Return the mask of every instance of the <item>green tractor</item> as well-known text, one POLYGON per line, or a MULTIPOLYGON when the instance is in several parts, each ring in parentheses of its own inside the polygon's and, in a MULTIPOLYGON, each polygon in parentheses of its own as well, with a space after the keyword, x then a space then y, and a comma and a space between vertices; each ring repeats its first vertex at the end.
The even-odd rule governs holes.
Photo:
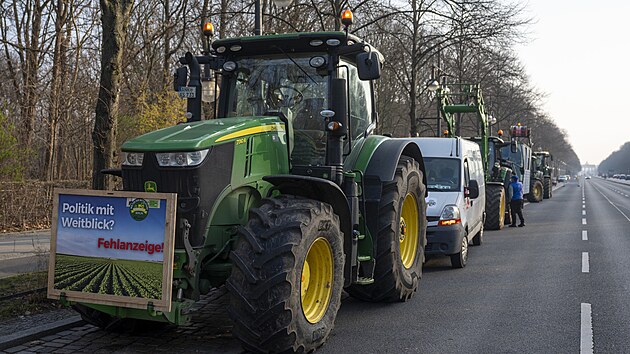
POLYGON ((510 163, 501 158, 501 148, 507 145, 500 137, 490 136, 488 115, 485 109, 482 91, 479 84, 453 83, 439 85, 436 80, 434 86, 439 107, 440 115, 446 122, 446 128, 443 133, 448 137, 455 137, 455 114, 470 113, 476 114, 478 121, 478 130, 479 136, 466 138, 479 144, 483 161, 486 189, 486 203, 485 207, 486 215, 484 228, 490 230, 498 230, 511 220, 509 209, 509 203, 507 199, 509 182, 513 167, 510 163))
POLYGON ((373 81, 380 77, 383 56, 373 47, 346 31, 268 35, 215 40, 206 54, 197 57, 188 52, 176 74, 175 87, 187 100, 187 122, 130 139, 122 145, 122 177, 124 190, 177 193, 172 312, 133 309, 85 302, 76 305, 86 320, 106 329, 122 319, 158 321, 176 324, 188 322, 194 303, 213 288, 225 285, 231 298, 229 313, 234 323, 233 333, 247 350, 257 352, 312 351, 324 343, 333 328, 343 290, 361 300, 375 302, 408 301, 419 288, 426 241, 426 176, 420 148, 410 140, 374 135, 377 117, 373 81))
POLYGON ((523 182, 523 190, 524 196, 530 203, 537 203, 543 201, 544 191, 544 176, 542 171, 536 169, 537 159, 532 150, 531 132, 529 127, 519 124, 510 127, 510 144, 501 148, 502 154, 508 162, 514 165, 513 173, 519 177, 519 181, 523 182))
POLYGON ((543 198, 548 199, 552 197, 553 182, 554 178, 553 167, 553 155, 547 151, 538 151, 533 154, 536 159, 534 162, 534 170, 538 171, 542 174, 543 178, 542 182, 543 188, 543 198))

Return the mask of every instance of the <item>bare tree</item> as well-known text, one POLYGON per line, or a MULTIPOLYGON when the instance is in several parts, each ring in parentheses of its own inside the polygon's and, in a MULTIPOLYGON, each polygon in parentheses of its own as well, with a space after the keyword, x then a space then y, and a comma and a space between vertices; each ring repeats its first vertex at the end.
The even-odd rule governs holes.
POLYGON ((100 87, 96 109, 95 121, 92 136, 94 146, 93 155, 92 189, 106 189, 110 188, 110 183, 100 171, 113 166, 116 148, 117 115, 118 111, 123 50, 129 23, 130 14, 133 4, 133 0, 100 0, 102 28, 101 69, 100 87))

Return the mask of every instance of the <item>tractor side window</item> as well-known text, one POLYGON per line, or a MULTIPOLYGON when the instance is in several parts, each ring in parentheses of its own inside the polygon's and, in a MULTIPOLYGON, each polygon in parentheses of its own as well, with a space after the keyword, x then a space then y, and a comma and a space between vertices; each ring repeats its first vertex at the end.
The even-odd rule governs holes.
POLYGON ((340 69, 340 77, 347 79, 349 88, 348 96, 350 103, 351 135, 352 139, 356 139, 362 136, 369 125, 371 121, 372 114, 371 109, 372 108, 370 82, 359 80, 357 68, 352 64, 345 62, 343 64, 347 65, 348 69, 346 72, 345 68, 340 69), (347 73, 349 73, 350 79, 346 78, 347 73))

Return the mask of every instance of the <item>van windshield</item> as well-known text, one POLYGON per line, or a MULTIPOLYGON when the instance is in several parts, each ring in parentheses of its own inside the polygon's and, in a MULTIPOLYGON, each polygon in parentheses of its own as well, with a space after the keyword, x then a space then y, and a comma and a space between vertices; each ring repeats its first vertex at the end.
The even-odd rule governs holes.
POLYGON ((424 158, 425 167, 427 175, 427 182, 429 191, 445 192, 460 191, 460 175, 461 177, 460 168, 460 159, 442 158, 424 158))

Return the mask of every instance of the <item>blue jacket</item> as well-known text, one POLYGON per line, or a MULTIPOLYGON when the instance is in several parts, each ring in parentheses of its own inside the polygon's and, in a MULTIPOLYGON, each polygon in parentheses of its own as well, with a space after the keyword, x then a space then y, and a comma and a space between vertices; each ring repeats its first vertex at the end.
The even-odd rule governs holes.
POLYGON ((514 181, 510 183, 510 187, 512 188, 512 196, 511 200, 523 200, 523 187, 522 183, 517 181, 514 181))

